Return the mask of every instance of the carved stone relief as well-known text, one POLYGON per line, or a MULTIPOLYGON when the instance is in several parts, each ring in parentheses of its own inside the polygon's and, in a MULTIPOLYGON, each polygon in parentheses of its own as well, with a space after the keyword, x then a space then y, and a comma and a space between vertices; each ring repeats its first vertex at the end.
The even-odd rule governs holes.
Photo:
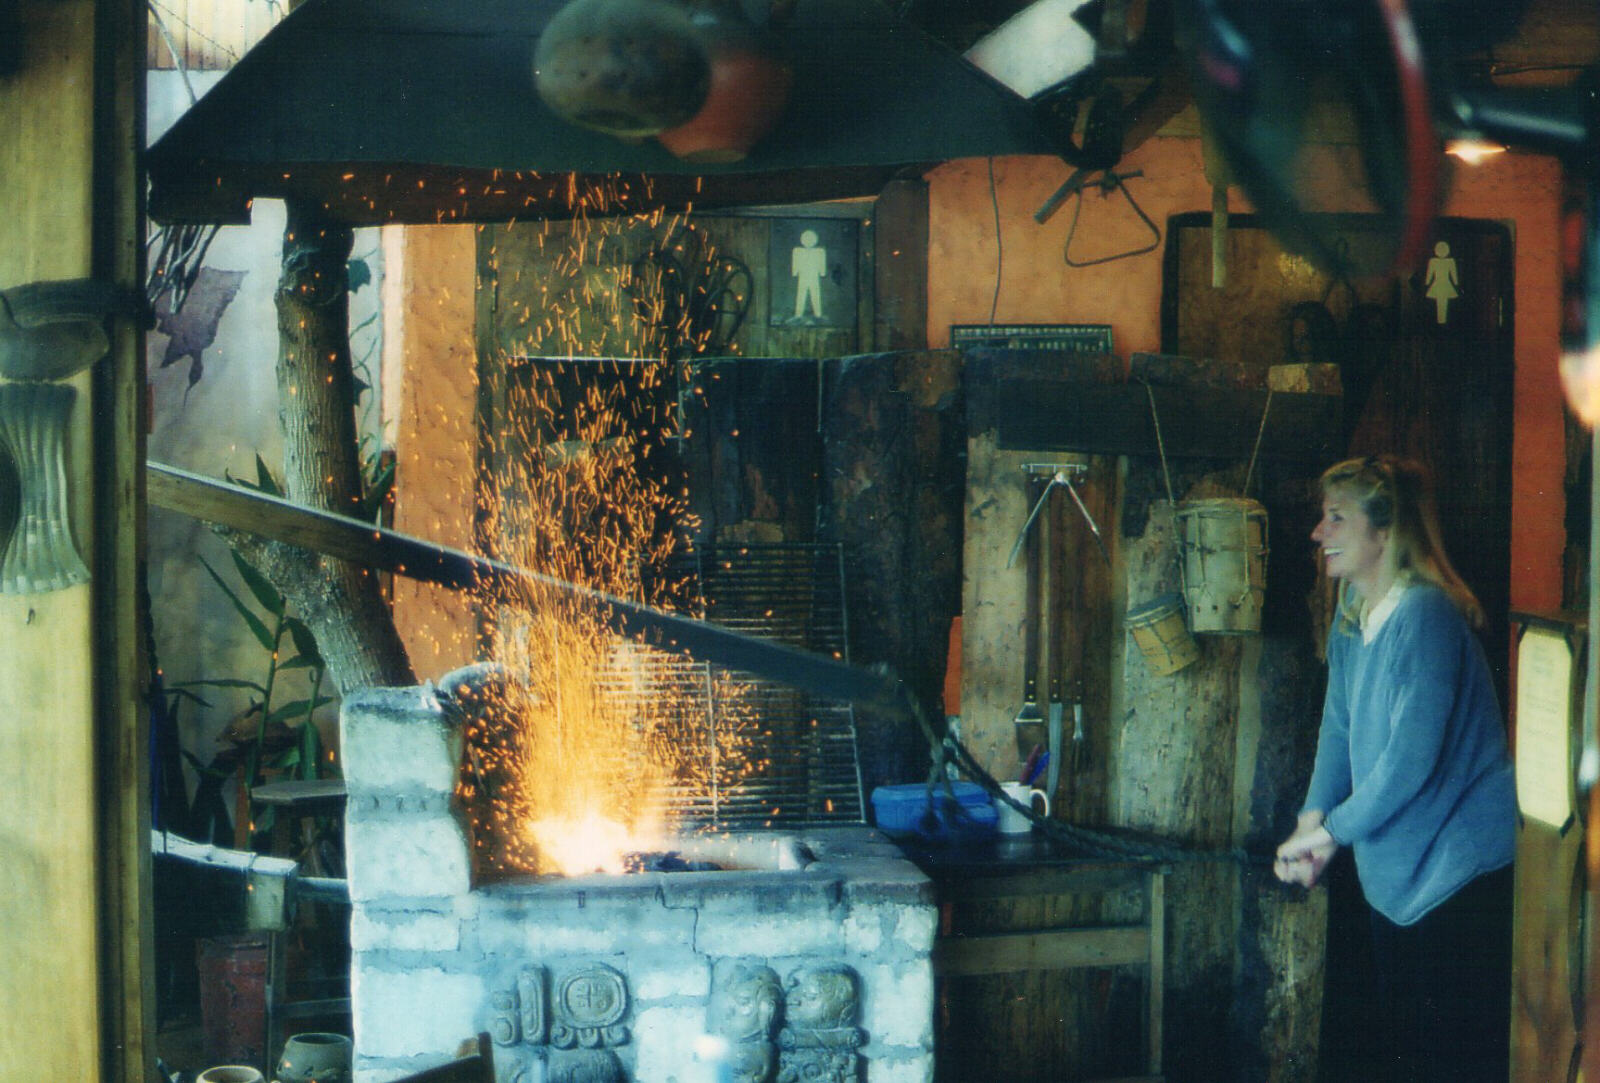
POLYGON ((785 1018, 778 1040, 780 1049, 778 1083, 855 1083, 859 1078, 858 1050, 865 1038, 856 1024, 859 1007, 859 986, 856 972, 844 965, 803 966, 792 972, 785 984, 785 1018))
POLYGON ((777 1055, 772 1040, 781 1004, 781 988, 777 974, 769 967, 725 960, 715 965, 707 1017, 707 1032, 726 1041, 725 1063, 731 1083, 770 1083, 777 1055))
MULTIPOLYGON (((613 1049, 631 1041, 630 1031, 622 1022, 630 1005, 626 979, 619 971, 602 964, 591 964, 563 974, 552 983, 546 967, 530 966, 520 969, 511 983, 492 993, 487 1027, 496 1045, 526 1048, 547 1062, 543 1078, 549 1083, 627 1083, 627 1073, 613 1049)), ((526 1070, 519 1077, 528 1078, 526 1070)))

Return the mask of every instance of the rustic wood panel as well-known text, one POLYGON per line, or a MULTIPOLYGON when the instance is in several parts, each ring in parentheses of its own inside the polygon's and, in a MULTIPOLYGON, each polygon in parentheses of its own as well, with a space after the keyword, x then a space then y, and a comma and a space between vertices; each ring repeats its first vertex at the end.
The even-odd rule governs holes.
POLYGON ((1149 958, 1150 938, 1147 930, 1141 928, 1085 927, 1076 929, 1022 933, 995 933, 946 941, 936 945, 934 956, 935 973, 943 975, 972 975, 1005 973, 1022 970, 1046 970, 1067 967, 1106 966, 1141 964, 1149 958))
MULTIPOLYGON (((0 1047, 6 1078, 142 1080, 149 1052, 147 846, 147 784, 139 705, 141 649, 132 576, 139 545, 136 388, 143 388, 139 334, 130 327, 116 327, 113 357, 70 381, 79 395, 69 425, 67 478, 74 532, 95 581, 44 594, 0 596, 0 698, 8 708, 0 733, 0 786, 10 797, 0 811, 0 846, 11 871, 0 901, 0 1047)), ((70 2, 20 4, 21 69, 0 85, 0 199, 10 212, 0 230, 0 287, 90 276, 132 285, 138 245, 131 122, 139 69, 133 49, 136 6, 70 2)))
POLYGON ((291 0, 151 0, 148 19, 146 61, 150 69, 223 70, 230 68, 287 14, 291 0))
POLYGON ((864 352, 872 340, 876 301, 871 202, 814 207, 800 207, 738 215, 655 216, 644 218, 593 219, 581 223, 542 221, 485 227, 480 244, 480 267, 498 349, 510 355, 620 357, 659 356, 664 343, 635 318, 635 303, 625 287, 634 265, 654 247, 672 242, 673 253, 693 268, 696 246, 682 243, 689 226, 705 240, 702 252, 748 274, 748 287, 735 291, 734 300, 746 309, 730 346, 708 351, 708 356, 827 358, 864 352), (856 287, 854 323, 842 327, 797 325, 772 318, 775 284, 771 249, 774 226, 806 217, 841 223, 854 235, 851 271, 856 287))
MULTIPOLYGON (((1286 534, 1272 534, 1285 567, 1268 575, 1273 624, 1262 637, 1201 636, 1199 662, 1171 676, 1153 677, 1122 622, 1126 610, 1180 587, 1176 519, 1157 456, 1089 457, 1003 446, 997 438, 1005 418, 1034 401, 1039 386, 1109 391, 1116 375, 1097 371, 1091 359, 997 356, 969 369, 970 418, 964 630, 963 724, 968 743, 985 763, 1008 775, 1017 752, 1011 719, 1021 698, 1022 569, 1003 567, 1029 503, 1022 491, 1022 463, 1079 459, 1089 464, 1079 488, 1104 534, 1113 565, 1108 569, 1076 514, 1067 518, 1062 563, 1079 577, 1072 610, 1084 629, 1086 767, 1063 775, 1056 811, 1076 823, 1132 826, 1215 854, 1208 860, 1178 863, 1168 878, 1164 1061, 1169 1079, 1310 1081, 1316 1070, 1325 896, 1286 893, 1260 868, 1241 868, 1227 853, 1234 847, 1271 850, 1301 796, 1314 738, 1321 683, 1311 651, 1302 551, 1314 466, 1286 460, 1260 463, 1251 490, 1285 512, 1286 534)), ((1252 394, 1265 371, 1176 357, 1145 359, 1145 368, 1190 405, 1198 389, 1229 395, 1252 394)), ((1238 495, 1260 410, 1237 427, 1249 430, 1241 454, 1187 459, 1171 464, 1178 499, 1238 495)), ((1338 402, 1320 428, 1338 434, 1338 402)))
MULTIPOLYGON (((990 1076, 1002 1064, 1007 1078, 1024 1083, 1053 1083, 1060 1080, 1134 1076, 1145 1069, 1144 972, 1141 966, 1112 966, 1050 971, 1036 966, 1008 973, 945 975, 939 979, 936 1078, 944 1083, 965 1083, 990 1076)), ((1144 915, 1138 887, 1101 893, 1051 892, 1047 881, 1037 893, 952 903, 944 908, 945 933, 955 935, 941 945, 961 945, 961 938, 1025 937, 1038 930, 1086 931, 1102 925, 1142 922, 1144 915)), ((966 960, 980 966, 981 951, 965 948, 966 960)), ((951 947, 959 960, 964 949, 951 947)))
POLYGON ((1568 1079, 1578 1053, 1585 992, 1583 988, 1585 887, 1582 867, 1584 830, 1577 826, 1564 833, 1530 820, 1518 826, 1513 942, 1512 1083, 1541 1083, 1568 1079))
POLYGON ((876 213, 871 230, 876 258, 875 326, 871 348, 881 351, 927 348, 928 184, 921 180, 898 180, 887 185, 876 201, 876 213))
MULTIPOLYGON (((853 661, 866 665, 887 664, 933 717, 938 718, 950 621, 960 609, 964 431, 958 357, 947 350, 861 356, 828 362, 822 415, 823 437, 822 534, 840 540, 845 552, 853 661)), ((859 718, 865 788, 919 777, 926 769, 929 753, 922 735, 896 719, 859 718)))
MULTIPOLYGON (((146 512, 143 497, 147 392, 144 329, 134 320, 117 320, 111 328, 111 353, 91 371, 95 415, 94 495, 96 612, 95 629, 99 833, 103 922, 111 931, 104 956, 105 1040, 110 1049, 102 1076, 106 1083, 143 1083, 155 1054, 156 1021, 154 907, 149 843, 152 811, 149 715, 146 702, 150 649, 145 633, 146 512)), ((145 236, 143 152, 145 79, 138 33, 146 13, 139 0, 100 5, 102 87, 97 104, 96 272, 136 291, 143 281, 145 236)))

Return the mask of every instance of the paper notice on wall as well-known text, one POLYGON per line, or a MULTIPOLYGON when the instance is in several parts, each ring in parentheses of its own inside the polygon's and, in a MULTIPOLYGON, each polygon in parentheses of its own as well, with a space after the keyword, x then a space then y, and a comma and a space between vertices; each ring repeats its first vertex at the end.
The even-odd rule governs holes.
POLYGON ((1554 631, 1529 627, 1519 643, 1517 675, 1515 771, 1519 806, 1524 816, 1560 829, 1565 826, 1573 811, 1570 733, 1572 654, 1566 638, 1554 631))

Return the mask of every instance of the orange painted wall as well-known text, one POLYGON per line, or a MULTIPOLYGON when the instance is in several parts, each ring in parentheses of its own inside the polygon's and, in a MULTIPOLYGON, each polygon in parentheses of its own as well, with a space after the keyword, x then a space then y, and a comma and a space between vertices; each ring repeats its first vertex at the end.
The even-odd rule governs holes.
MULTIPOLYGON (((397 420, 397 497, 394 525, 400 532, 459 549, 471 550, 475 472, 477 367, 474 333, 475 229, 467 225, 394 228, 385 238, 386 372, 399 371, 400 399, 397 420)), ((464 594, 398 576, 394 580, 396 622, 418 678, 433 679, 474 660, 475 622, 464 594)))
MULTIPOLYGON (((1068 201, 1042 226, 1031 216, 1071 172, 1057 158, 995 158, 992 202, 987 159, 951 162, 930 173, 929 344, 947 346, 951 324, 996 322, 1039 323, 1110 323, 1119 355, 1160 349, 1161 250, 1092 268, 1069 268, 1061 258, 1074 208, 1068 201), (1000 227, 996 245, 995 205, 1000 227)), ((1559 288, 1557 220, 1561 170, 1552 159, 1505 153, 1476 168, 1457 171, 1443 214, 1510 222, 1514 231, 1516 301, 1511 603, 1514 608, 1556 608, 1561 602, 1564 444, 1561 394, 1557 379, 1559 288)), ((1210 210, 1211 192, 1204 176, 1200 141, 1192 138, 1152 138, 1121 162, 1118 170, 1144 173, 1128 183, 1141 208, 1164 230, 1168 215, 1210 210)), ((1151 236, 1119 193, 1106 198, 1096 189, 1086 193, 1071 254, 1080 261, 1143 246, 1151 236)), ((1312 196, 1319 211, 1363 211, 1371 208, 1342 182, 1360 172, 1348 148, 1323 148, 1325 186, 1312 196)), ((1249 212, 1248 203, 1235 191, 1229 200, 1232 213, 1249 212)))

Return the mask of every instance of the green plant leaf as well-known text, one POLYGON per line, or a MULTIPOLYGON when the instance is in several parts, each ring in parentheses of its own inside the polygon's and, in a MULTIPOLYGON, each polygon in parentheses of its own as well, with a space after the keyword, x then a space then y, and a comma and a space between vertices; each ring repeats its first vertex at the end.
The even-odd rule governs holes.
POLYGON ((394 458, 380 456, 376 457, 374 473, 362 499, 362 517, 368 521, 376 521, 394 486, 396 474, 396 462, 394 458))
POLYGON ((212 678, 210 679, 199 679, 183 683, 182 687, 206 687, 246 689, 265 695, 267 690, 259 683, 245 679, 235 678, 212 678))
POLYGON ((296 716, 305 714, 334 701, 332 696, 320 696, 313 700, 303 698, 286 702, 275 707, 267 718, 267 722, 280 721, 285 721, 296 716))
POLYGON ((277 665, 278 671, 314 668, 317 663, 313 660, 308 660, 298 654, 286 660, 280 660, 277 665))
POLYGON ((192 766, 200 777, 209 777, 213 779, 224 780, 232 776, 233 772, 216 769, 204 763, 187 750, 180 750, 183 757, 192 766))
POLYGON ((270 581, 236 551, 230 549, 233 562, 241 577, 256 599, 273 616, 282 616, 286 606, 283 597, 270 581))
POLYGON ((324 667, 324 662, 314 635, 302 621, 294 617, 287 617, 285 621, 285 627, 292 640, 301 661, 314 667, 324 667))
POLYGON ((256 453, 255 459, 257 478, 256 486, 260 491, 276 496, 284 495, 282 489, 278 484, 260 454, 256 453))
POLYGON ((302 758, 300 749, 296 746, 284 751, 271 761, 270 766, 280 769, 285 769, 298 766, 302 758))
POLYGON ((186 699, 208 709, 213 706, 208 700, 189 690, 188 682, 183 685, 166 685, 162 691, 174 702, 169 706, 169 710, 174 708, 177 702, 186 699))
POLYGON ((211 577, 230 599, 236 610, 240 614, 264 649, 271 651, 277 649, 272 634, 256 614, 252 612, 203 557, 199 560, 211 577))

